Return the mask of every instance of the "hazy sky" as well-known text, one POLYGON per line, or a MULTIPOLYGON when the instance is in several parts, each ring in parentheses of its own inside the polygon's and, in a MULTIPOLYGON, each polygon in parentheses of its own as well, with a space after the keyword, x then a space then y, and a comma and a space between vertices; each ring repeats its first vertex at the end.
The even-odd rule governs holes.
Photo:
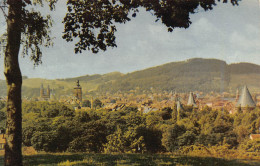
MULTIPOLYGON (((61 22, 66 12, 66 5, 65 0, 60 0, 56 6, 56 11, 51 14, 55 22, 52 31, 52 36, 56 37, 53 48, 43 49, 43 64, 35 68, 28 58, 20 58, 22 74, 31 77, 38 77, 51 79, 73 77, 89 74, 100 74, 118 71, 125 73, 171 62, 184 60, 197 57, 206 58, 213 58, 225 60, 227 63, 246 62, 256 63, 260 65, 260 9, 258 0, 242 0, 239 6, 234 7, 229 4, 219 4, 211 11, 204 12, 202 9, 197 13, 191 16, 192 24, 189 29, 176 29, 171 33, 167 32, 167 28, 159 22, 155 22, 155 18, 149 13, 142 10, 132 21, 118 26, 117 39, 117 48, 110 48, 105 52, 101 52, 97 55, 87 51, 80 54, 74 55, 73 43, 67 43, 61 37, 64 26, 61 22)), ((4 79, 3 72, 3 56, 0 59, 0 79, 4 79)), ((1 21, 0 34, 5 31, 4 20, 1 12, 0 21, 1 21)))

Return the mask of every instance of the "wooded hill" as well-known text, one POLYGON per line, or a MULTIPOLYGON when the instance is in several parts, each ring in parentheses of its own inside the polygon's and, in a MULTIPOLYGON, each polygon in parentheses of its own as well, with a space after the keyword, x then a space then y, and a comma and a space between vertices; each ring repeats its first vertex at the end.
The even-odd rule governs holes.
MULTIPOLYGON (((179 62, 174 62, 130 73, 124 74, 117 72, 110 73, 102 75, 98 74, 94 75, 89 75, 73 78, 50 80, 38 78, 30 78, 24 77, 23 82, 23 97, 35 97, 39 96, 39 89, 42 82, 45 88, 49 85, 53 89, 57 98, 61 95, 68 95, 72 94, 72 90, 75 85, 75 80, 80 80, 80 83, 83 89, 83 94, 98 94, 107 92, 114 93, 119 91, 123 92, 127 91, 134 90, 138 93, 148 92, 175 91, 179 92, 200 91, 209 92, 213 91, 217 92, 221 92, 225 91, 230 92, 235 92, 237 89, 246 84, 249 86, 251 92, 260 91, 260 66, 255 64, 247 63, 228 64, 223 61, 215 59, 205 59, 197 58, 179 62)), ((0 80, 0 91, 2 96, 5 96, 6 92, 5 80, 0 80)))

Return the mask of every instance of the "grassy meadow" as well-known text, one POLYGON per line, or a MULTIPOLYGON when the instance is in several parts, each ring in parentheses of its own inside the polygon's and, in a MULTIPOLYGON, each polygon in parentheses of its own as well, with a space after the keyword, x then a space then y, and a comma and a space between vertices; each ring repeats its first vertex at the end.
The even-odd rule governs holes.
MULTIPOLYGON (((182 166, 191 165, 214 166, 218 165, 225 166, 247 166, 258 165, 260 164, 260 160, 252 160, 232 159, 228 159, 209 157, 182 156, 175 155, 169 154, 90 154, 84 153, 70 154, 64 153, 66 154, 41 154, 24 156, 24 166, 34 166, 38 165, 45 166, 57 165, 60 166, 83 165, 109 165, 107 166, 114 165, 141 165, 145 166, 152 165, 171 165, 182 166)), ((3 156, 0 156, 0 165, 4 165, 3 160, 4 160, 3 156)))

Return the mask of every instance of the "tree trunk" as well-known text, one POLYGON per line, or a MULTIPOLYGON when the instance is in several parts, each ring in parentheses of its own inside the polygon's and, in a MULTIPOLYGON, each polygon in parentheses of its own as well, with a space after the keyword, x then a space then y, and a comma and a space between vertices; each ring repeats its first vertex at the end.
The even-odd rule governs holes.
POLYGON ((22 78, 18 60, 19 51, 20 47, 21 33, 21 22, 22 0, 8 0, 7 2, 9 6, 7 25, 7 43, 4 61, 4 68, 5 66, 4 73, 6 78, 7 86, 7 120, 6 124, 7 128, 6 133, 5 158, 5 166, 22 166, 22 154, 21 149, 22 137, 22 133, 21 100, 21 94, 22 78))

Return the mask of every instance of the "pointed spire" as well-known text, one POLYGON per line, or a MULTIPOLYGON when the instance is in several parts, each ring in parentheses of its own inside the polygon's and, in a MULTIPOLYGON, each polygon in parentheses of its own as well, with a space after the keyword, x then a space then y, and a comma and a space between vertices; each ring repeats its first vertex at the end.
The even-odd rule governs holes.
POLYGON ((193 93, 191 92, 190 92, 188 101, 187 105, 190 106, 197 107, 196 103, 194 99, 193 93))
POLYGON ((76 87, 80 87, 79 80, 77 80, 76 83, 76 87))
POLYGON ((244 86, 244 87, 238 101, 236 105, 237 107, 241 106, 242 107, 256 107, 256 105, 252 98, 252 97, 247 87, 248 86, 244 86))

